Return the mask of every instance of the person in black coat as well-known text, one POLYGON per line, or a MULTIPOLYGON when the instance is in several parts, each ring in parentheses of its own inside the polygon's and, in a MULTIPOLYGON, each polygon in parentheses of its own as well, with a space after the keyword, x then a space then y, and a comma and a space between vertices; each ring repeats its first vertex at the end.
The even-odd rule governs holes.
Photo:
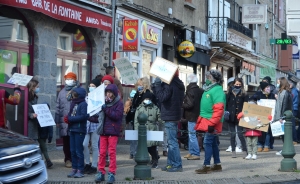
POLYGON ((243 155, 245 158, 247 155, 247 151, 245 139, 242 132, 243 128, 238 125, 239 124, 239 120, 237 119, 237 115, 241 112, 242 112, 244 102, 248 102, 248 96, 244 90, 244 86, 243 79, 239 78, 235 78, 234 83, 233 81, 233 86, 228 89, 228 92, 226 96, 226 111, 229 112, 228 123, 229 131, 234 133, 231 133, 231 140, 232 154, 232 158, 236 158, 236 150, 235 152, 236 144, 236 140, 235 142, 236 136, 236 131, 238 132, 237 134, 241 142, 242 150, 244 154, 243 155))
POLYGON ((194 74, 190 74, 187 78, 187 80, 189 84, 187 87, 186 93, 184 98, 182 107, 184 111, 184 118, 188 121, 189 141, 189 153, 183 158, 187 158, 189 160, 200 160, 200 151, 198 142, 200 138, 201 143, 202 141, 202 136, 197 140, 196 132, 194 129, 197 120, 199 116, 201 99, 203 92, 204 92, 202 88, 200 88, 197 84, 198 80, 196 75, 194 74))
MULTIPOLYGON (((273 149, 274 138, 271 131, 270 126, 269 127, 268 132, 262 132, 262 137, 261 135, 258 139, 258 147, 257 152, 267 152, 270 150, 268 149, 273 149)), ((262 89, 258 91, 251 97, 250 97, 249 101, 254 101, 256 102, 260 100, 261 99, 266 99, 275 100, 275 94, 273 93, 271 93, 271 89, 269 83, 263 81, 261 82, 260 83, 260 89, 262 89)))

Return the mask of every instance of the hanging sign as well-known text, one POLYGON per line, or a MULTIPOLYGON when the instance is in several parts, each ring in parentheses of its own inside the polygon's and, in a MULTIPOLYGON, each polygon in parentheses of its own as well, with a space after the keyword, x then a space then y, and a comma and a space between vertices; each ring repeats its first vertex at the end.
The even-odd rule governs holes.
POLYGON ((157 45, 159 43, 160 35, 160 30, 157 28, 148 24, 145 19, 141 23, 141 40, 144 44, 145 42, 150 44, 157 45))
POLYGON ((178 47, 178 51, 181 57, 188 58, 192 56, 193 56, 193 55, 195 52, 195 48, 192 42, 188 41, 184 41, 180 43, 178 47))
POLYGON ((263 24, 267 23, 267 5, 265 4, 244 4, 242 7, 242 23, 245 24, 263 24))
POLYGON ((138 51, 138 24, 139 20, 135 19, 124 19, 123 22, 123 51, 130 52, 134 51, 138 51))
POLYGON ((105 31, 112 32, 112 18, 108 16, 76 6, 62 1, 54 0, 0 0, 0 4, 15 7, 21 8, 28 9, 45 14, 53 18, 67 22, 73 23, 78 25, 101 29, 105 31))

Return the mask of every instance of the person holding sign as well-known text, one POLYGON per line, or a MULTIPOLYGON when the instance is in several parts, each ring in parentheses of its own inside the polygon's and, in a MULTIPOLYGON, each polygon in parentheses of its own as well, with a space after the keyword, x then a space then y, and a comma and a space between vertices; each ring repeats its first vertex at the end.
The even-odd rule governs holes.
POLYGON ((0 89, 0 97, 2 101, 0 104, 0 127, 3 128, 9 128, 7 127, 6 126, 6 105, 7 103, 13 105, 18 105, 20 101, 21 91, 18 85, 19 84, 15 84, 14 93, 13 95, 9 94, 6 90, 2 89, 0 89))
POLYGON ((38 98, 37 94, 39 91, 39 83, 37 80, 33 79, 29 81, 28 85, 27 83, 28 93, 28 137, 30 138, 38 141, 40 146, 41 151, 45 158, 47 167, 50 168, 53 164, 50 159, 48 153, 46 143, 46 139, 44 139, 43 135, 39 134, 41 133, 41 128, 38 121, 37 116, 38 116, 35 112, 33 108, 33 105, 36 105, 38 100, 38 98))
POLYGON ((69 177, 80 178, 84 177, 84 163, 83 142, 85 137, 86 131, 86 123, 88 118, 87 109, 87 104, 85 100, 86 94, 86 93, 85 89, 81 88, 75 88, 72 93, 72 99, 69 112, 64 118, 64 122, 68 124, 68 130, 70 134, 70 148, 72 160, 72 170, 67 176, 69 177))
POLYGON ((225 108, 226 98, 222 86, 223 80, 222 75, 219 71, 215 70, 211 70, 206 73, 206 82, 204 86, 203 85, 204 92, 201 99, 201 103, 200 114, 198 118, 197 123, 195 126, 195 130, 203 131, 206 132, 204 137, 205 157, 204 163, 202 168, 195 170, 196 174, 207 174, 213 171, 222 171, 221 163, 219 154, 219 150, 217 140, 217 134, 222 132, 222 128, 223 116, 225 108), (210 164, 212 155, 214 159, 214 164, 211 168, 210 164))
MULTIPOLYGON (((261 82, 260 83, 260 89, 262 90, 257 91, 253 96, 249 98, 249 101, 253 101, 256 102, 260 100, 261 99, 276 99, 274 93, 271 93, 271 89, 269 83, 263 81, 261 82)), ((258 147, 257 152, 269 152, 269 148, 272 149, 273 149, 274 138, 273 137, 269 126, 269 129, 267 133, 266 132, 262 132, 262 137, 261 135, 258 139, 258 147)), ((268 116, 267 114, 266 116, 268 116)))
MULTIPOLYGON (((277 99, 275 107, 274 119, 277 120, 284 116, 284 112, 288 110, 292 111, 293 107, 293 98, 291 92, 290 85, 288 81, 285 77, 280 77, 282 78, 279 78, 280 83, 279 88, 277 99)), ((281 151, 280 151, 276 153, 278 154, 276 155, 281 155, 281 151)), ((284 142, 284 136, 283 134, 282 139, 284 142)), ((283 123, 281 119, 280 121, 282 123, 283 123)))

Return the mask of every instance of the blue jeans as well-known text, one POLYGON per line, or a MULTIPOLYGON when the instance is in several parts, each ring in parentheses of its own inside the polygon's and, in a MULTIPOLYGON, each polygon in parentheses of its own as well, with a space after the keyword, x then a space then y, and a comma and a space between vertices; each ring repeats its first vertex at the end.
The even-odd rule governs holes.
POLYGON ((272 132, 270 127, 269 125, 268 132, 267 131, 265 141, 264 148, 268 148, 273 149, 274 139, 273 134, 272 136, 272 132))
POLYGON ((214 160, 214 164, 218 164, 221 163, 220 158, 218 145, 217 140, 217 134, 205 133, 204 142, 205 152, 205 156, 204 165, 208 166, 209 165, 210 165, 211 158, 213 155, 214 160))
POLYGON ((200 156, 200 153, 199 146, 196 134, 196 130, 194 130, 195 124, 197 123, 193 122, 188 122, 189 139, 189 153, 192 155, 200 156))
POLYGON ((84 151, 83 144, 85 136, 85 133, 71 132, 70 133, 70 147, 72 162, 72 168, 76 170, 80 170, 82 173, 84 169, 84 154, 83 149, 84 151))
POLYGON ((165 128, 167 135, 168 148, 167 165, 171 166, 175 168, 182 168, 182 162, 180 153, 179 146, 177 138, 177 132, 178 126, 177 122, 165 122, 165 128))

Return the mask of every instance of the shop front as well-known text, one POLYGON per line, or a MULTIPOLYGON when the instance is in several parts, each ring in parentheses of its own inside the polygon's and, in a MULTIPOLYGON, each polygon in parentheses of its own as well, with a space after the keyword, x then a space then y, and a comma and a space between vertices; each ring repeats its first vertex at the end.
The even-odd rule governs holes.
MULTIPOLYGON (((85 6, 72 2, 49 0, 42 4, 37 1, 14 1, 0 0, 0 80, 1 86, 7 86, 6 81, 15 73, 20 73, 34 76, 39 82, 40 91, 39 96, 39 103, 46 102, 50 104, 51 111, 54 113, 56 105, 56 95, 65 84, 63 78, 66 73, 73 72, 77 74, 78 81, 81 83, 82 87, 86 88, 89 81, 94 77, 100 73, 100 66, 106 61, 104 52, 108 46, 108 36, 112 26, 112 18, 104 11, 91 7, 85 6)), ((23 107, 18 107, 18 110, 13 109, 9 109, 9 113, 16 114, 16 118, 11 118, 10 122, 14 131, 27 135, 27 124, 26 115, 23 107)), ((22 100, 27 100, 26 94, 22 100)), ((23 92, 26 93, 25 87, 23 92)))
POLYGON ((272 59, 262 55, 259 56, 261 56, 260 63, 264 65, 265 66, 264 68, 260 68, 260 82, 264 77, 269 76, 271 79, 271 83, 276 86, 277 81, 276 72, 277 64, 277 60, 272 59))

